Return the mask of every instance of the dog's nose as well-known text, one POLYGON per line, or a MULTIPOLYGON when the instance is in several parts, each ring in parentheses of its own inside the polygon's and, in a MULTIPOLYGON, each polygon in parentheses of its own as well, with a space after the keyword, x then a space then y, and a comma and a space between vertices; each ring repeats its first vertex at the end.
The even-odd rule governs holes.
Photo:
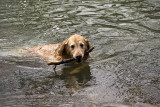
POLYGON ((82 55, 81 54, 77 54, 75 57, 77 63, 80 63, 82 60, 82 55))
POLYGON ((78 54, 77 56, 76 54, 76 59, 81 59, 82 57, 82 55, 78 54))

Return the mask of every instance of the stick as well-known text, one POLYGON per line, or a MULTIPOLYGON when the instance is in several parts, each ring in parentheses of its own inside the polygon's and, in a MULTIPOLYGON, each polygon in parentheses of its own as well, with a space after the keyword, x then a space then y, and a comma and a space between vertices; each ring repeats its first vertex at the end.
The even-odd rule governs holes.
POLYGON ((93 47, 90 48, 90 49, 85 52, 84 56, 88 55, 91 51, 92 53, 92 50, 95 48, 93 47))
MULTIPOLYGON (((65 59, 59 62, 51 62, 47 64, 50 65, 55 65, 54 70, 56 67, 56 65, 58 65, 66 63, 71 62, 75 60, 75 58, 68 58, 70 59, 65 59)), ((88 51, 85 52, 84 56, 88 55, 94 48, 95 47, 91 47, 88 51)))

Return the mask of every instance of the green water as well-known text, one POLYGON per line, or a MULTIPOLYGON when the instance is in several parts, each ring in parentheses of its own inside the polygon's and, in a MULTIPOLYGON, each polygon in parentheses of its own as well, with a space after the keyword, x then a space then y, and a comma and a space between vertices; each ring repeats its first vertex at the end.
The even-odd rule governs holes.
POLYGON ((1 0, 0 3, 0 106, 5 107, 31 107, 29 106, 38 107, 104 107, 108 106, 125 107, 147 107, 150 105, 160 106, 160 0, 77 0, 1 0), (66 38, 73 34, 80 34, 87 38, 95 48, 91 54, 92 58, 85 63, 79 64, 70 64, 59 66, 57 67, 56 72, 53 72, 52 66, 47 66, 43 60, 39 58, 34 58, 25 54, 24 50, 29 47, 34 46, 61 42, 66 38), (83 65, 83 69, 76 69, 82 67, 83 65))

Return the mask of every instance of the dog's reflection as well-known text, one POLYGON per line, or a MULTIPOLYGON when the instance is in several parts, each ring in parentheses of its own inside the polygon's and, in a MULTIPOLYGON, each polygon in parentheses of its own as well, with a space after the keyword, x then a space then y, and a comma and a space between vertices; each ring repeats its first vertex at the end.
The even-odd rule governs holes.
POLYGON ((49 75, 47 76, 41 76, 42 72, 38 73, 40 71, 31 72, 34 74, 30 75, 23 75, 25 74, 20 72, 22 71, 20 71, 16 74, 18 77, 19 82, 20 86, 25 92, 26 95, 42 94, 46 93, 51 92, 58 95, 62 93, 64 96, 64 94, 68 94, 73 91, 75 91, 79 89, 81 89, 90 85, 89 82, 91 79, 91 75, 90 68, 88 64, 88 63, 83 62, 85 63, 77 64, 72 64, 72 63, 65 65, 61 69, 56 71, 57 73, 58 74, 52 73, 54 72, 48 74, 48 73, 45 74, 46 73, 42 71, 44 74, 45 75, 49 75), (69 89, 67 92, 66 89, 69 89), (37 78, 32 78, 35 77, 37 78))
POLYGON ((62 69, 62 75, 61 73, 60 78, 64 80, 66 84, 66 87, 72 90, 75 90, 83 88, 89 85, 86 83, 91 79, 91 75, 90 68, 88 64, 89 63, 74 64, 74 67, 72 63, 71 64, 69 64, 65 67, 62 69))

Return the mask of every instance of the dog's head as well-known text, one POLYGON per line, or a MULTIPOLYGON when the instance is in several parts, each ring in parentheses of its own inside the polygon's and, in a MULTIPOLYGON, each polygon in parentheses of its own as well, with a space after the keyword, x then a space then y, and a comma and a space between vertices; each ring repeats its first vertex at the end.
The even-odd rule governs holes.
POLYGON ((85 52, 89 49, 90 49, 90 46, 89 41, 82 36, 80 35, 73 35, 71 36, 61 43, 59 50, 60 55, 65 56, 65 58, 70 58, 72 57, 76 59, 76 62, 80 63, 84 57, 85 52))

